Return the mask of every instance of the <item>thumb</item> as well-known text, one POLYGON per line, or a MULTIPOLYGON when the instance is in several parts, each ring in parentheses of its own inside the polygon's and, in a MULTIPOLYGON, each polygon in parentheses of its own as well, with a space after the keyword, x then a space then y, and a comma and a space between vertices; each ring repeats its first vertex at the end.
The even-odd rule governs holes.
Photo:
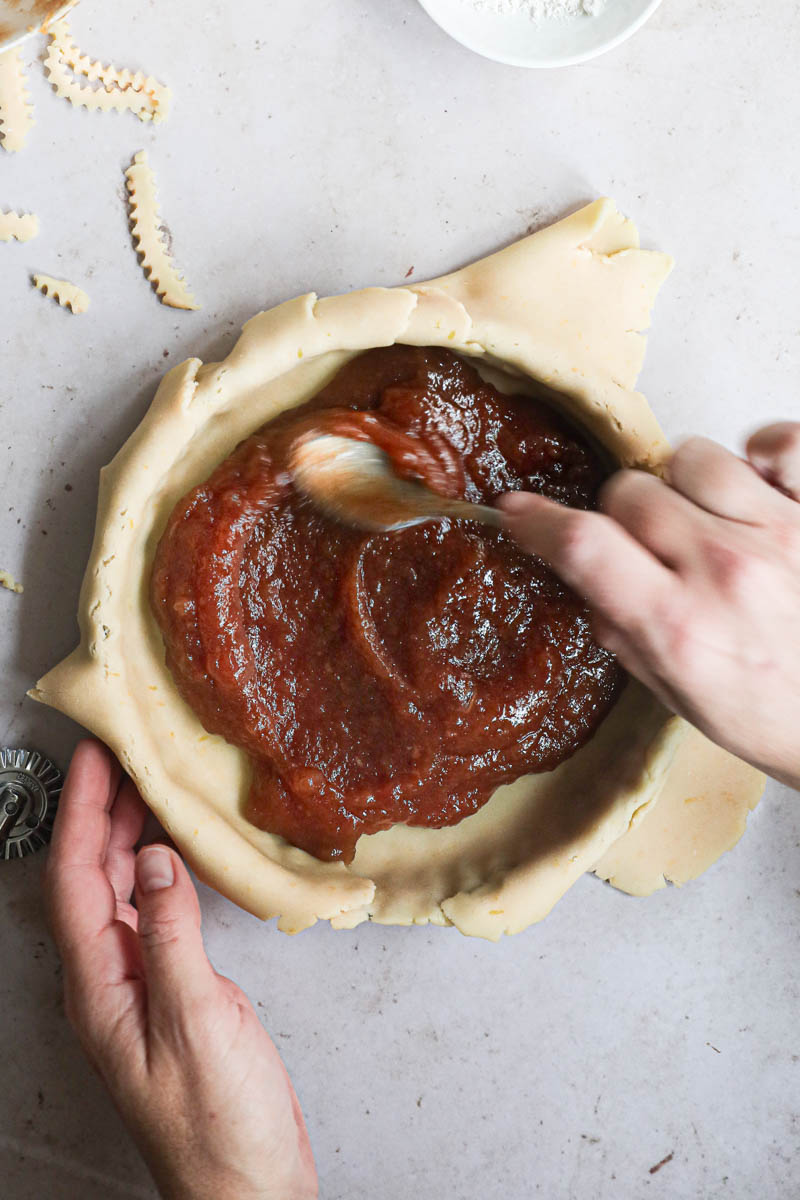
POLYGON ((155 1022, 169 1024, 196 1001, 209 995, 218 979, 206 955, 200 930, 201 916, 196 891, 181 858, 165 845, 156 844, 141 848, 136 859, 136 898, 138 913, 138 933, 148 998, 148 1010, 155 1022))

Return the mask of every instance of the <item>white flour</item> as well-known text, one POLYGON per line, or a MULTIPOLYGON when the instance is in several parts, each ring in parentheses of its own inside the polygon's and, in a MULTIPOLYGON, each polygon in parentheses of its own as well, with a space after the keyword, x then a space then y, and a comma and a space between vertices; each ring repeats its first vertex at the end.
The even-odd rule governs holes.
POLYGON ((597 16, 604 8, 607 0, 465 0, 478 10, 510 15, 526 15, 536 22, 563 19, 576 16, 597 16))

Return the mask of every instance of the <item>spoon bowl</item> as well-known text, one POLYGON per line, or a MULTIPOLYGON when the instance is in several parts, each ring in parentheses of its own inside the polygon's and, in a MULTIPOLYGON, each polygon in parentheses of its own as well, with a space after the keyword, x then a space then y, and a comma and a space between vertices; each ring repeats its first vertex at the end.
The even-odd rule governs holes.
POLYGON ((498 529, 504 525, 502 513, 488 506, 442 497, 420 483, 405 480, 396 475, 389 456, 373 443, 333 434, 323 434, 309 437, 299 442, 293 451, 290 467, 295 483, 317 506, 336 519, 370 531, 398 530, 427 521, 441 519, 470 519, 498 529))
POLYGON ((64 15, 76 4, 78 0, 0 0, 0 52, 15 47, 28 37, 45 30, 47 26, 64 15))

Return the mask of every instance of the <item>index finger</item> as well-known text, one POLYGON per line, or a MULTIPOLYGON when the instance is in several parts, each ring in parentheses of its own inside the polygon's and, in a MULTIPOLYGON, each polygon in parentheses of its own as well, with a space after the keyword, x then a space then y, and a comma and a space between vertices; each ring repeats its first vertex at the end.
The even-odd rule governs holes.
POLYGON ((116 794, 121 774, 119 765, 108 750, 96 741, 87 740, 79 744, 73 756, 57 812, 47 868, 47 900, 53 932, 60 949, 66 954, 85 944, 115 920, 116 898, 104 868, 110 833, 110 810, 116 794))
POLYGON ((638 634, 647 633, 652 624, 653 612, 662 606, 666 596, 678 586, 677 577, 616 522, 604 514, 573 509, 532 493, 514 493, 501 498, 498 505, 505 515, 506 529, 523 549, 540 557, 601 616, 616 625, 638 634))

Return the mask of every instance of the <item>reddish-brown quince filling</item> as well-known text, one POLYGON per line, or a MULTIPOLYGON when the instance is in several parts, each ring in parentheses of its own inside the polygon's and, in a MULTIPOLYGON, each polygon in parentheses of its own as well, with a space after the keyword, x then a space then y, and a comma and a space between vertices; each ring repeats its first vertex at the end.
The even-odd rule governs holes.
POLYGON ((368 352, 350 361, 314 400, 262 427, 175 507, 157 549, 150 592, 172 677, 206 728, 247 752, 254 767, 247 816, 252 822, 323 859, 351 860, 358 837, 402 823, 438 827, 456 823, 482 806, 500 784, 556 767, 588 740, 616 699, 623 675, 612 656, 593 641, 586 607, 537 559, 525 554, 504 534, 467 521, 434 521, 393 533, 369 534, 331 519, 295 490, 288 468, 292 446, 312 428, 374 439, 394 456, 399 471, 444 493, 489 503, 508 490, 527 489, 579 508, 592 508, 606 469, 585 439, 541 401, 500 392, 449 351, 397 346, 368 352))

